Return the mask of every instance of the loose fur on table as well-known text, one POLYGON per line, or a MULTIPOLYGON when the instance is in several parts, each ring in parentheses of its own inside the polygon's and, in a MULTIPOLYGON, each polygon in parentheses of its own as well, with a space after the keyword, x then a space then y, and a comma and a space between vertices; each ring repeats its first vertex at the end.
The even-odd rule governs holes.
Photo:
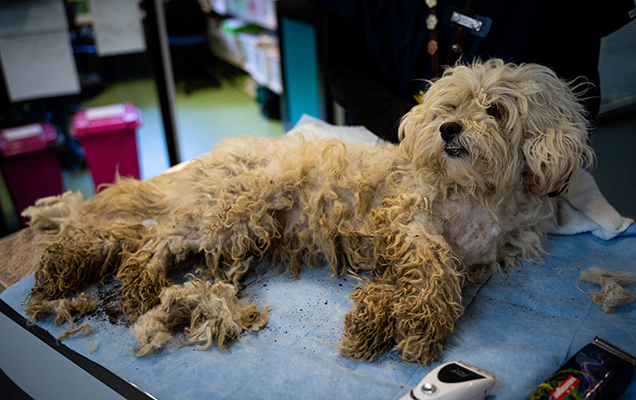
POLYGON ((136 355, 145 355, 161 348, 176 330, 186 326, 187 343, 203 343, 206 349, 214 341, 222 348, 248 329, 257 329, 267 322, 267 315, 237 300, 238 286, 252 263, 267 259, 299 276, 305 266, 329 265, 331 274, 356 273, 360 282, 351 297, 354 308, 346 315, 340 352, 348 357, 370 360, 393 348, 406 360, 427 363, 439 358, 447 337, 462 312, 461 289, 493 265, 511 266, 522 260, 540 261, 545 223, 554 217, 555 201, 547 195, 559 180, 591 162, 594 154, 587 144, 587 124, 574 91, 548 68, 537 65, 510 65, 496 59, 448 68, 400 123, 401 143, 396 147, 371 147, 334 140, 307 140, 295 133, 284 139, 228 139, 212 152, 185 165, 182 169, 144 181, 122 179, 86 202, 71 194, 42 200, 25 212, 33 227, 50 230, 52 241, 39 265, 25 311, 34 318, 54 311, 47 303, 72 296, 85 284, 111 276, 121 282, 122 309, 137 323, 132 329, 141 346, 136 355), (175 286, 168 279, 168 272, 198 268, 203 278, 175 286), (541 189, 537 194, 529 190, 522 177, 529 172, 537 177, 541 189))
POLYGON ((601 287, 599 291, 594 290, 582 291, 587 294, 594 303, 601 305, 605 313, 612 313, 617 308, 625 307, 636 301, 636 296, 629 290, 623 286, 636 283, 634 279, 634 273, 623 274, 605 270, 597 267, 592 267, 581 272, 579 280, 588 282, 601 287))

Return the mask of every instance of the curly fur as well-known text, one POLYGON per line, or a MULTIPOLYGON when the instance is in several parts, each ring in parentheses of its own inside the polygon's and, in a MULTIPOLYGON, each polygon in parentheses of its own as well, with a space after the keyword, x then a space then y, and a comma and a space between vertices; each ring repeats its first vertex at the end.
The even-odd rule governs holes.
POLYGON ((163 347, 171 332, 189 324, 190 343, 211 343, 214 336, 220 348, 245 330, 261 326, 267 318, 250 305, 248 310, 235 298, 236 288, 252 263, 266 258, 300 276, 303 267, 328 263, 332 274, 368 272, 371 278, 361 277, 352 298, 354 307, 345 319, 345 332, 339 348, 344 356, 369 360, 393 348, 409 361, 428 363, 440 357, 446 339, 461 313, 461 289, 493 264, 512 265, 523 259, 540 261, 544 224, 554 216, 554 201, 545 194, 559 178, 585 166, 594 157, 587 143, 587 126, 575 93, 548 68, 537 65, 512 65, 494 60, 449 68, 440 79, 432 83, 422 102, 405 116, 400 127, 402 142, 398 147, 370 147, 337 141, 305 141, 300 134, 283 139, 232 139, 222 142, 214 151, 185 165, 182 169, 144 181, 122 180, 80 205, 69 195, 43 201, 28 211, 33 226, 59 229, 35 273, 36 283, 28 299, 27 313, 36 318, 47 300, 65 298, 86 283, 112 275, 120 281, 123 310, 138 322, 135 327, 141 346, 139 356, 163 347), (175 286, 166 278, 170 272, 199 266, 203 277, 217 282, 195 281, 175 286), (462 131, 451 143, 443 141, 439 128, 447 122, 461 123, 462 131), (533 195, 523 183, 523 170, 532 170, 545 190, 533 195), (223 289, 232 300, 220 300, 217 290, 223 289), (448 146, 462 150, 454 155, 448 146))
POLYGON ((185 328, 188 340, 181 343, 188 344, 195 344, 201 349, 209 349, 215 337, 220 349, 225 350, 224 343, 230 343, 246 330, 257 330, 264 326, 268 319, 266 307, 262 314, 257 311, 255 304, 243 307, 236 296, 238 290, 235 285, 221 282, 213 283, 195 278, 182 285, 174 285, 162 291, 159 297, 160 305, 141 316, 132 328, 132 332, 141 346, 135 355, 139 357, 150 354, 156 349, 162 348, 172 337, 170 332, 179 326, 190 325, 185 328))

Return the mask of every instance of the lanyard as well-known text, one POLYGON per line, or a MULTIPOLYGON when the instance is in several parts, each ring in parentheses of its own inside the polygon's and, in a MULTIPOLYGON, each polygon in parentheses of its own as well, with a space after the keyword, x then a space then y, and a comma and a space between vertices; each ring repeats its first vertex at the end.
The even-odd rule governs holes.
MULTIPOLYGON (((458 25, 448 58, 447 65, 454 65, 463 51, 463 44, 468 28, 475 28, 471 25, 481 22, 472 19, 476 5, 477 0, 466 0, 462 15, 454 11, 451 21, 457 23, 458 25)), ((433 78, 438 77, 440 70, 439 66, 438 37, 437 24, 438 26, 437 9, 437 0, 425 0, 428 7, 428 15, 426 21, 427 28, 429 31, 429 40, 427 50, 431 57, 431 69, 433 78)))

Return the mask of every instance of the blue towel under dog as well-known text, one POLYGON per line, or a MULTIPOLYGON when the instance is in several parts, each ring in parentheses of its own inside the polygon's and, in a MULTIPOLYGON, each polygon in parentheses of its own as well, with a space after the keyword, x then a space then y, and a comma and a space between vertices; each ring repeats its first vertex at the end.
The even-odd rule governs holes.
MULTIPOLYGON (((123 320, 113 313, 102 312, 75 323, 88 322, 94 329, 87 335, 76 335, 62 341, 64 345, 92 360, 159 399, 179 398, 270 399, 310 398, 315 399, 397 399, 406 393, 439 363, 423 366, 402 361, 396 354, 390 353, 369 362, 347 359, 339 354, 337 344, 343 332, 343 320, 353 303, 347 298, 357 281, 351 277, 336 278, 328 276, 328 267, 305 271, 298 281, 285 274, 266 273, 259 279, 252 279, 242 293, 242 301, 262 308, 271 305, 269 323, 259 331, 246 334, 224 352, 214 346, 207 350, 181 345, 176 336, 160 353, 143 358, 136 358, 126 349, 135 349, 136 342, 123 320)), ((524 263, 523 268, 489 276, 465 293, 465 311, 448 340, 442 362, 462 360, 495 375, 498 383, 493 400, 522 399, 580 348, 597 336, 632 354, 636 354, 636 303, 607 314, 583 292, 599 288, 579 280, 580 272, 594 266, 616 272, 627 273, 636 271, 636 224, 614 240, 604 241, 590 234, 547 237, 545 249, 549 254, 542 265, 524 263)), ((0 294, 3 301, 24 316, 22 304, 34 282, 32 274, 0 294)), ((57 337, 66 331, 66 326, 55 327, 52 317, 36 324, 57 337)), ((632 381, 623 399, 636 399, 636 381, 632 381)), ((636 292, 636 286, 626 287, 636 292)))

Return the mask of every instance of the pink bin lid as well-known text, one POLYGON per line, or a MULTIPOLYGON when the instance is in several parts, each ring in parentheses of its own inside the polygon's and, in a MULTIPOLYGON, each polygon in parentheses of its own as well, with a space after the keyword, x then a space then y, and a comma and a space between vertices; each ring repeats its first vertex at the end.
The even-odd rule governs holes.
POLYGON ((4 129, 0 131, 0 153, 6 157, 31 153, 44 150, 48 144, 56 140, 57 134, 55 127, 49 121, 43 121, 38 123, 26 125, 20 127, 4 129))
POLYGON ((106 134, 126 130, 134 129, 142 125, 142 116, 140 110, 131 103, 125 102, 123 103, 104 106, 80 109, 75 115, 72 122, 72 128, 73 136, 80 138, 84 138, 98 134, 106 134))

